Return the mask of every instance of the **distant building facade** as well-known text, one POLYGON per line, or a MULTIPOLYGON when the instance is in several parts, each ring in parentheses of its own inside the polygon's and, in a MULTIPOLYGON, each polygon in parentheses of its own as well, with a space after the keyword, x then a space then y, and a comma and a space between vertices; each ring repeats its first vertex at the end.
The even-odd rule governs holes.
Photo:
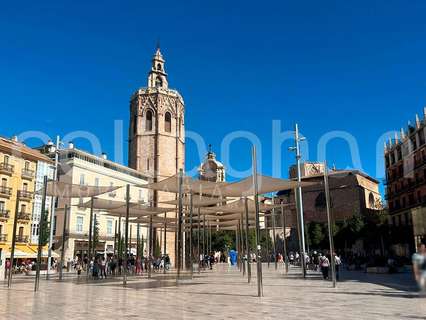
POLYGON ((51 160, 39 152, 28 147, 24 144, 18 141, 17 138, 9 139, 0 137, 0 274, 4 275, 5 260, 10 258, 10 252, 13 236, 13 227, 16 214, 17 219, 15 257, 21 257, 21 259, 35 259, 37 250, 37 244, 31 236, 31 226, 37 218, 33 216, 34 195, 37 187, 36 178, 37 167, 39 163, 43 163, 48 166, 53 164, 51 160))
POLYGON ((414 125, 409 124, 407 131, 401 129, 400 135, 396 134, 394 139, 390 140, 385 146, 384 154, 386 173, 386 198, 388 203, 392 226, 408 226, 410 231, 406 238, 406 244, 413 248, 421 241, 426 241, 426 131, 425 127, 426 107, 422 121, 416 114, 416 120, 414 125))
MULTIPOLYGON (((130 197, 132 202, 148 203, 148 190, 137 186, 148 183, 148 178, 139 172, 125 166, 106 159, 106 155, 96 156, 82 150, 76 149, 72 143, 67 148, 59 150, 58 181, 85 186, 121 186, 121 188, 109 193, 101 195, 98 198, 125 202, 126 190, 125 185, 130 184, 130 197)), ((77 256, 84 257, 88 251, 88 241, 90 218, 90 209, 81 206, 91 198, 70 199, 60 198, 58 202, 58 208, 64 208, 66 203, 69 208, 66 224, 66 231, 65 254, 66 260, 72 259, 77 256)), ((125 234, 125 219, 119 222, 117 217, 108 216, 101 210, 94 210, 99 229, 99 241, 95 249, 97 253, 114 254, 114 237, 116 232, 121 227, 121 234, 125 234)), ((62 239, 64 220, 64 210, 58 210, 55 214, 54 228, 55 248, 59 254, 62 247, 62 239)), ((129 229, 133 231, 130 240, 132 244, 131 249, 136 247, 137 224, 131 223, 129 229)), ((147 227, 140 227, 139 232, 146 242, 147 227)), ((54 154, 49 155, 54 159, 54 154)))
POLYGON ((211 146, 209 146, 209 150, 206 156, 205 160, 200 166, 198 170, 199 174, 199 179, 201 180, 215 182, 224 182, 226 179, 226 174, 224 165, 216 159, 216 154, 211 150, 211 146))

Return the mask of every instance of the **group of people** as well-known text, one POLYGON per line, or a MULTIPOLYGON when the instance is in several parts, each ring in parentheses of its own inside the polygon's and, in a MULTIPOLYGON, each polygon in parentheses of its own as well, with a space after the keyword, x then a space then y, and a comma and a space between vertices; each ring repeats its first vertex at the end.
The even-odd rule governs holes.
POLYGON ((131 254, 127 257, 127 266, 123 257, 113 256, 96 255, 89 262, 87 256, 83 258, 77 256, 72 263, 74 269, 79 276, 84 272, 88 271, 90 276, 94 279, 105 279, 110 276, 117 276, 123 274, 123 273, 127 267, 127 274, 132 275, 140 275, 151 266, 154 272, 164 268, 169 271, 171 264, 169 256, 167 254, 157 258, 148 259, 144 257, 137 257, 131 254))

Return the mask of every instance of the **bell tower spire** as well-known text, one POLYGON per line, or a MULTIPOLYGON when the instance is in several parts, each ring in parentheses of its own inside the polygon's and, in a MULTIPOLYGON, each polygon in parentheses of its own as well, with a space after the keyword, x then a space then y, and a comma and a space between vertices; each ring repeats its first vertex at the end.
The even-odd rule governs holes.
POLYGON ((148 87, 153 88, 158 88, 167 89, 168 87, 167 73, 165 71, 165 61, 162 55, 159 42, 157 42, 157 46, 156 51, 152 59, 152 64, 151 69, 148 76, 148 87))

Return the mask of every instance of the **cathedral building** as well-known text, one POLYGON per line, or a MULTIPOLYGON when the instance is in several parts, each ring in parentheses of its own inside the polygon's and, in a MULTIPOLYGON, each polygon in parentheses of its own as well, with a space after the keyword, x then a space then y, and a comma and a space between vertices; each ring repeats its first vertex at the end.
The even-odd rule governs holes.
MULTIPOLYGON (((148 74, 147 86, 139 88, 130 98, 129 152, 129 166, 146 175, 152 177, 153 182, 160 181, 168 177, 178 174, 179 170, 185 168, 185 145, 184 100, 178 91, 169 88, 168 81, 168 76, 165 69, 165 61, 158 46, 152 60, 151 68, 148 74)), ((176 194, 154 191, 150 196, 150 202, 155 206, 162 202, 175 199, 176 194)), ((175 235, 170 233, 167 237, 167 252, 174 262, 175 235)))
POLYGON ((223 164, 216 159, 216 155, 211 149, 211 145, 209 145, 209 150, 206 156, 205 160, 200 166, 198 170, 199 174, 199 179, 201 180, 215 182, 225 182, 225 168, 223 164))

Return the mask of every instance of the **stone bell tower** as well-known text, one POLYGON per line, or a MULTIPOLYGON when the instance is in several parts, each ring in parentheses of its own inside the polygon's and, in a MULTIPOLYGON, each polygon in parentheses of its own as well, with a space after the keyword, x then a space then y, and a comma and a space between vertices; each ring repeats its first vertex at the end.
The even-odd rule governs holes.
MULTIPOLYGON (((179 92, 168 87, 168 76, 165 70, 165 61, 158 46, 152 60, 151 68, 148 74, 147 87, 139 88, 130 98, 129 152, 129 166, 152 177, 153 182, 160 181, 166 178, 177 174, 185 165, 185 134, 184 111, 184 101, 179 92)), ((162 192, 153 192, 150 199, 153 205, 157 205, 161 202, 175 199, 175 194, 162 192)), ((167 252, 174 262, 175 234, 169 233, 167 239, 167 252)))

